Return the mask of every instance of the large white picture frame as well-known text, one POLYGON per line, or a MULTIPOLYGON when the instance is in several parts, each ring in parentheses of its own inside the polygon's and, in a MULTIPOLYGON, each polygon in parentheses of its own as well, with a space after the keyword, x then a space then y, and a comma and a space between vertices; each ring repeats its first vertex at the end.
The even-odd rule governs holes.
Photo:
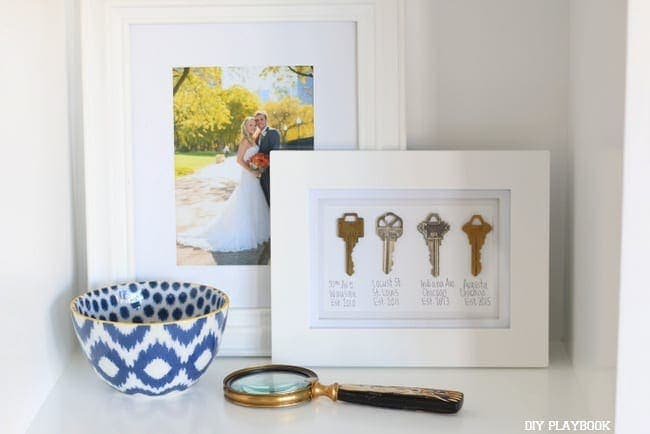
MULTIPOLYGON (((276 152, 272 155, 273 173, 272 187, 275 203, 271 211, 273 272, 272 277, 272 353, 274 362, 314 366, 425 366, 542 367, 548 365, 549 184, 549 156, 548 152, 476 151, 348 152, 344 151, 315 151, 311 153, 276 152), (435 325, 405 321, 409 317, 400 317, 400 323, 385 321, 373 324, 359 314, 358 319, 367 321, 355 326, 347 322, 329 322, 323 327, 314 322, 314 271, 332 258, 314 258, 314 252, 322 242, 312 232, 314 224, 319 225, 314 216, 313 193, 318 191, 337 192, 336 197, 347 197, 347 192, 365 192, 367 199, 381 198, 384 191, 412 191, 415 196, 430 190, 459 195, 468 191, 476 198, 476 191, 507 192, 508 218, 494 220, 496 232, 510 234, 498 243, 509 252, 499 286, 508 293, 506 311, 498 315, 508 321, 486 325, 473 322, 435 325)), ((368 205, 362 198, 353 195, 337 213, 326 215, 329 226, 324 236, 330 238, 343 250, 343 242, 337 239, 332 220, 344 210, 353 211, 368 205)), ((365 235, 354 255, 359 267, 355 274, 364 272, 363 243, 375 236, 374 222, 366 212, 365 235)), ((402 253, 401 262, 417 262, 424 257, 415 249, 415 253, 402 253)), ((352 285, 358 301, 362 292, 372 298, 368 284, 352 285)), ((373 258, 382 251, 380 247, 366 250, 373 258)), ((452 235, 448 235, 442 246, 449 252, 452 235)), ((343 268, 341 257, 333 262, 343 268)), ((403 289, 417 292, 418 286, 403 289)), ((411 222, 403 231, 413 230, 411 222)), ((463 235, 456 224, 456 234, 463 235)), ((467 242, 467 236, 456 240, 467 242)), ((486 261, 497 258, 492 254, 486 261)))
MULTIPOLYGON (((138 278, 135 268, 134 235, 133 134, 130 35, 133 26, 151 24, 188 24, 318 22, 352 22, 356 24, 357 118, 358 145, 359 149, 405 149, 403 79, 403 0, 368 0, 360 2, 332 1, 325 3, 305 0, 279 1, 275 0, 238 2, 183 0, 173 2, 149 0, 87 0, 82 2, 82 59, 84 122, 84 146, 83 163, 85 180, 83 190, 78 192, 85 204, 85 227, 88 286, 138 278)), ((270 319, 269 306, 238 306, 234 303, 231 312, 226 339, 221 351, 223 355, 270 355, 270 319)))

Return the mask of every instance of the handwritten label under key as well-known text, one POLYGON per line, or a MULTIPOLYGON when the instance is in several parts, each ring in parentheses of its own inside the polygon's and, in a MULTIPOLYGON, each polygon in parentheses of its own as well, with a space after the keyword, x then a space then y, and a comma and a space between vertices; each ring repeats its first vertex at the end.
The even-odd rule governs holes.
POLYGON ((399 306, 400 302, 399 295, 400 297, 401 279, 397 277, 391 277, 386 279, 374 279, 371 281, 372 295, 372 304, 376 307, 388 306, 390 307, 399 306))
POLYGON ((472 280, 464 279, 462 287, 459 288, 459 295, 464 301, 465 306, 491 306, 492 302, 490 295, 490 292, 487 281, 480 279, 472 280))
POLYGON ((450 304, 448 290, 455 288, 455 281, 448 279, 425 279, 420 281, 421 293, 421 304, 424 306, 447 306, 450 304))
POLYGON ((356 303, 357 295, 351 280, 329 280, 328 289, 330 307, 337 308, 352 308, 356 307, 356 303))

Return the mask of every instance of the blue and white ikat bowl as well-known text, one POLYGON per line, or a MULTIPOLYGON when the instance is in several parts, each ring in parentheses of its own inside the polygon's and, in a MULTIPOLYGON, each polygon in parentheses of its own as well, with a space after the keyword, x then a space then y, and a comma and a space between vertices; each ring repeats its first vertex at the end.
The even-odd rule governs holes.
POLYGON ((91 290, 73 299, 70 305, 73 326, 82 348, 96 373, 105 381, 119 391, 129 394, 161 395, 186 389, 198 380, 208 367, 216 355, 226 323, 229 303, 228 295, 216 288, 197 284, 163 281, 128 283, 91 290))

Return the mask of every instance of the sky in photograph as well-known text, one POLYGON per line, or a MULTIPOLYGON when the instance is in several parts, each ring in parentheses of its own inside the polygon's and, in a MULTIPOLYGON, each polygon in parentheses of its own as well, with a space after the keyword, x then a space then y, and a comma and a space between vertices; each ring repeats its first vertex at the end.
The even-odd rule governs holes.
MULTIPOLYGON (((250 90, 257 93, 263 101, 277 97, 273 89, 274 75, 269 75, 266 77, 260 77, 260 73, 265 66, 250 66, 234 67, 231 66, 227 67, 222 67, 222 84, 223 88, 228 88, 234 85, 241 85, 250 90)), ((296 86, 297 77, 293 77, 284 83, 290 83, 290 95, 297 96, 298 91, 296 86)))
POLYGON ((271 89, 273 81, 271 77, 261 78, 259 76, 260 72, 265 67, 249 66, 243 67, 222 67, 222 84, 225 89, 239 83, 252 90, 263 89, 271 89))

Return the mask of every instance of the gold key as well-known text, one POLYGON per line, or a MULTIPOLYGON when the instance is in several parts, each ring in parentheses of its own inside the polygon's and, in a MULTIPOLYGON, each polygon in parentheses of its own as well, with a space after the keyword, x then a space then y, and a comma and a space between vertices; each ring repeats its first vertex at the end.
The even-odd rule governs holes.
POLYGON ((423 235, 429 251, 429 259, 431 267, 431 274, 435 277, 439 277, 439 249, 445 234, 449 231, 450 227, 448 223, 442 220, 438 213, 430 213, 424 220, 418 224, 417 229, 423 235))
POLYGON ((354 264, 352 258, 352 252, 359 239, 364 236, 364 218, 359 217, 357 213, 344 213, 343 216, 337 219, 338 232, 337 236, 343 239, 345 243, 346 268, 346 272, 350 277, 354 272, 354 264))
POLYGON ((383 242, 383 261, 382 268, 385 274, 389 274, 392 268, 393 262, 393 253, 396 240, 403 234, 403 222, 401 218, 392 212, 387 212, 376 219, 376 232, 383 242))
POLYGON ((485 241, 487 234, 492 230, 492 226, 485 221, 481 215, 476 214, 466 223, 462 227, 462 229, 468 236, 471 247, 471 271, 473 276, 480 274, 482 268, 481 261, 481 249, 485 241), (474 224, 477 219, 480 224, 474 224))

